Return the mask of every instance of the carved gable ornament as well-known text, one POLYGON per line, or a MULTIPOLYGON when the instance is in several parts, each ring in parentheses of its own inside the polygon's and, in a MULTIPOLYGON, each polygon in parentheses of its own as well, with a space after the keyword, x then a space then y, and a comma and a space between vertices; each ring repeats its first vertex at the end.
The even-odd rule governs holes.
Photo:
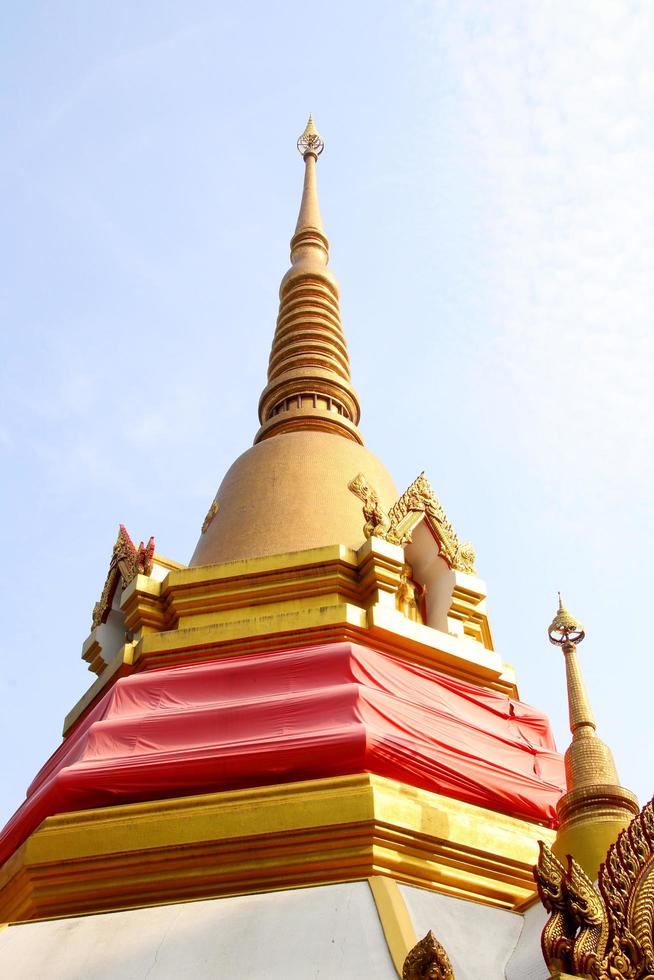
POLYGON ((364 474, 360 473, 348 484, 348 488, 362 501, 365 521, 363 532, 367 538, 374 536, 402 546, 410 543, 412 530, 424 519, 438 543, 439 552, 450 568, 469 574, 475 574, 475 555, 471 542, 460 543, 454 530, 424 473, 418 476, 387 513, 382 507, 377 492, 368 482, 364 474))
POLYGON ((448 956, 444 948, 438 941, 430 929, 425 937, 416 944, 407 955, 403 965, 402 980, 455 980, 455 976, 448 956))
POLYGON ((559 971, 593 980, 654 980, 654 800, 649 802, 622 832, 608 851, 606 860, 599 870, 597 888, 570 855, 567 870, 543 842, 534 875, 541 900, 549 914, 541 939, 544 958, 551 973, 559 971))
POLYGON ((138 574, 149 575, 152 571, 155 546, 154 537, 150 537, 147 547, 142 540, 137 548, 132 541, 124 525, 121 524, 113 550, 108 572, 100 599, 94 606, 91 628, 95 628, 106 621, 112 606, 113 600, 119 581, 123 590, 138 574))

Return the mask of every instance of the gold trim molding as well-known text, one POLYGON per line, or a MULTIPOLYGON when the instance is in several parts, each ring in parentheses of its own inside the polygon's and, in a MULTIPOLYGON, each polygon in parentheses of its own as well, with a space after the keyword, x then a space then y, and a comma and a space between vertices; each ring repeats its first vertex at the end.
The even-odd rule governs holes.
POLYGON ((364 774, 95 809, 48 817, 0 870, 0 921, 16 921, 176 901, 362 879, 379 874, 446 894, 513 910, 535 893, 531 870, 537 855, 539 838, 553 839, 553 833, 540 826, 375 776, 364 774))

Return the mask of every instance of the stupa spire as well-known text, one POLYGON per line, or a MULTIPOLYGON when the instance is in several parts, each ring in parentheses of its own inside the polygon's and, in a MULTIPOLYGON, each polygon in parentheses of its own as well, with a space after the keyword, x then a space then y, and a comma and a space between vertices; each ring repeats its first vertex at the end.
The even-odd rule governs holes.
POLYGON ((295 230, 295 237, 312 229, 319 232, 325 240, 325 266, 328 259, 328 243, 325 237, 320 211, 317 188, 316 169, 317 158, 323 152, 324 142, 316 129, 311 114, 304 131, 298 139, 297 146, 305 162, 305 174, 302 199, 295 230))
POLYGON ((549 640, 561 648, 565 657, 569 717, 572 740, 565 754, 566 792, 556 806, 560 825, 553 851, 562 859, 570 853, 592 878, 596 878, 599 865, 617 835, 639 811, 638 803, 634 795, 620 784, 611 749, 596 735, 596 724, 577 658, 577 645, 585 639, 585 628, 566 610, 559 592, 558 610, 548 629, 549 640))
POLYGON ((254 443, 280 433, 308 429, 327 431, 363 443, 357 427, 360 416, 359 401, 351 384, 348 354, 340 318, 339 291, 335 277, 328 268, 329 243, 323 229, 318 198, 316 174, 317 160, 325 147, 310 115, 307 125, 296 144, 305 164, 303 192, 296 228, 290 244, 291 267, 281 281, 279 314, 268 366, 268 383, 261 396, 259 404, 260 427, 254 443))
MULTIPOLYGON (((565 657, 570 730, 574 741, 578 741, 580 737, 593 737, 597 727, 577 658, 576 647, 585 637, 585 632, 581 623, 574 618, 565 607, 560 593, 558 593, 558 610, 548 630, 550 642, 561 646, 565 657)), ((606 760, 601 766, 602 776, 617 779, 612 759, 610 764, 606 760)), ((583 771, 573 773, 576 783, 587 778, 589 774, 583 771)), ((603 778, 603 781, 610 781, 610 778, 603 778)))

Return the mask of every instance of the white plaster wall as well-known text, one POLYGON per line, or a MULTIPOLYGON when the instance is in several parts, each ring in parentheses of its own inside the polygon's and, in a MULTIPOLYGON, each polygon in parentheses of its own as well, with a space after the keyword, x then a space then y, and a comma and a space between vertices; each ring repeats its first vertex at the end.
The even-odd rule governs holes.
POLYGON ((96 628, 95 637, 101 648, 103 661, 107 664, 113 659, 125 643, 126 635, 125 616, 120 608, 121 592, 121 581, 119 580, 112 601, 112 606, 106 621, 96 628))
POLYGON ((367 881, 189 903, 12 926, 0 932, 0 977, 10 980, 150 980, 265 978, 284 980, 355 980, 397 980, 367 881))
MULTIPOLYGON (((424 520, 412 531, 412 541, 405 549, 406 558, 412 568, 416 581, 427 588, 425 598, 427 625, 447 633, 450 627, 448 623, 448 614, 451 604, 456 575, 448 566, 444 559, 440 557, 437 544, 427 526, 424 520)), ((460 633, 464 632, 460 627, 460 633)))
MULTIPOLYGON (((522 931, 523 917, 516 913, 446 896, 408 885, 399 885, 419 940, 431 929, 437 939, 444 947, 451 961, 456 980, 506 980, 505 966, 513 954, 522 931)), ((527 980, 527 976, 515 974, 516 980, 527 980)))
POLYGON ((156 581, 163 581, 169 573, 171 569, 158 564, 154 560, 152 570, 149 577, 156 581))
POLYGON ((523 927, 519 940, 506 968, 506 980, 549 980, 549 971, 546 967, 541 951, 540 940, 541 934, 547 919, 547 915, 541 903, 537 902, 523 914, 523 927))

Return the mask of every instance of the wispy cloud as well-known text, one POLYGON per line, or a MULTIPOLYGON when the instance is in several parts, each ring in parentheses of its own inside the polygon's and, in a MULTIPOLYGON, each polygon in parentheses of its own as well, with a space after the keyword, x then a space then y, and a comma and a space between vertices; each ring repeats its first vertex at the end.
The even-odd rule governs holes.
POLYGON ((654 297, 651 263, 654 252, 654 197, 651 193, 651 175, 654 170, 654 72, 651 61, 654 14, 652 5, 603 2, 592 6, 555 0, 537 7, 515 3, 497 5, 485 18, 478 4, 448 4, 446 18, 432 24, 460 87, 457 97, 471 159, 486 205, 484 219, 494 250, 487 272, 494 297, 494 369, 502 382, 488 431, 499 432, 497 413, 511 419, 510 431, 525 453, 538 455, 574 472, 582 460, 586 475, 610 484, 616 475, 652 484, 653 413, 649 411, 654 350, 650 320, 654 297))

